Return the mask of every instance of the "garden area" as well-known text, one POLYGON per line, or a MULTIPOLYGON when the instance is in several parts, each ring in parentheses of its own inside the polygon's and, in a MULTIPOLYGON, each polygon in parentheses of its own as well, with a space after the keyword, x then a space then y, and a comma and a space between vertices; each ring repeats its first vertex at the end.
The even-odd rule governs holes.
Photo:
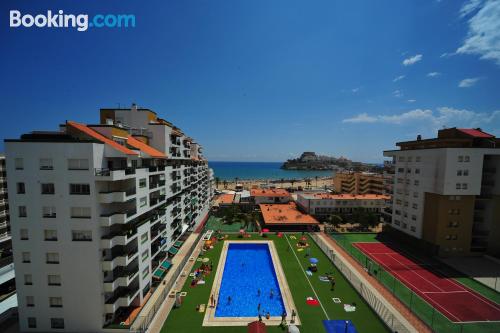
MULTIPOLYGON (((309 236, 285 234, 280 236, 273 234, 268 234, 266 239, 273 241, 277 250, 301 323, 299 327, 301 332, 325 332, 322 321, 327 319, 336 320, 351 320, 359 333, 367 333, 388 332, 387 328, 377 315, 371 309, 309 236), (311 264, 311 258, 317 258, 317 272, 306 274, 311 264), (297 246, 302 237, 309 246, 307 251, 301 250, 297 246), (333 276, 336 283, 332 292, 330 283, 320 277, 333 276), (334 302, 333 297, 341 301, 338 303, 334 302), (316 301, 312 303, 307 298, 311 298, 316 301), (346 312, 346 306, 352 310, 346 312)), ((188 279, 182 289, 186 294, 180 307, 172 309, 163 327, 162 332, 181 332, 208 333, 213 332, 230 333, 242 333, 247 332, 247 326, 217 327, 203 327, 202 324, 205 313, 198 310, 209 305, 211 289, 222 249, 223 241, 218 241, 203 257, 204 261, 213 265, 213 271, 205 277, 204 284, 192 286, 192 282, 188 279)), ((284 328, 277 326, 268 326, 267 332, 284 332, 284 328)), ((250 234, 250 239, 260 240, 263 238, 257 234, 250 234)), ((239 240, 238 235, 229 235, 227 239, 232 240, 239 240)), ((195 265, 192 272, 199 268, 195 265)))

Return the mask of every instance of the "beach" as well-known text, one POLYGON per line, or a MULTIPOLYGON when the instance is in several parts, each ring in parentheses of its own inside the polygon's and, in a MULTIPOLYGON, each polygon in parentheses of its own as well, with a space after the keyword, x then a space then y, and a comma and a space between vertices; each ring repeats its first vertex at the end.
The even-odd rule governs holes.
POLYGON ((282 181, 280 180, 262 179, 238 180, 237 183, 233 179, 232 181, 228 180, 225 181, 221 180, 217 185, 217 190, 234 190, 237 184, 242 185, 244 189, 252 189, 252 188, 272 186, 279 188, 292 188, 297 189, 301 186, 303 189, 310 188, 319 188, 323 189, 326 187, 328 189, 332 188, 333 177, 318 177, 318 179, 314 178, 309 178, 309 184, 307 184, 306 179, 298 179, 292 181, 291 179, 282 181))

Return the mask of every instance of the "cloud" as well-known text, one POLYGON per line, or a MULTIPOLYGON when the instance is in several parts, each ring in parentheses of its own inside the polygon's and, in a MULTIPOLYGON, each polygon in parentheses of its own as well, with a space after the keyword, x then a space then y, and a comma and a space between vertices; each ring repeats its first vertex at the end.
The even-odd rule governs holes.
POLYGON ((393 82, 397 82, 405 78, 405 75, 401 75, 393 79, 393 82))
POLYGON ((462 18, 469 15, 470 14, 475 11, 479 8, 483 1, 481 0, 470 0, 466 2, 465 2, 461 8, 460 11, 460 17, 462 18))
POLYGON ((403 97, 404 94, 399 90, 396 90, 392 92, 393 96, 398 98, 403 97))
POLYGON ((426 75, 429 77, 437 77, 441 75, 441 73, 439 72, 431 72, 426 75))
POLYGON ((403 113, 391 115, 370 115, 367 113, 363 113, 354 117, 345 119, 341 122, 346 123, 380 123, 396 125, 410 125, 417 128, 419 125, 424 129, 433 132, 443 127, 467 127, 471 128, 489 125, 496 120, 500 120, 500 110, 494 111, 490 113, 481 113, 463 109, 458 109, 450 107, 440 107, 435 110, 427 109, 415 109, 403 113))
POLYGON ((355 93, 359 92, 360 88, 358 87, 356 88, 351 89, 351 92, 355 94, 355 93))
POLYGON ((408 99, 407 102, 412 103, 416 102, 416 100, 414 99, 408 99))
POLYGON ((341 121, 344 123, 370 123, 377 122, 378 119, 376 117, 372 117, 370 116, 366 113, 362 113, 352 118, 348 118, 341 121))
POLYGON ((417 55, 404 59, 402 63, 403 63, 404 66, 407 66, 412 65, 422 60, 423 56, 422 54, 417 54, 417 55))
POLYGON ((480 59, 491 60, 500 66, 500 0, 486 0, 484 1, 470 1, 462 7, 461 13, 461 17, 467 16, 473 12, 476 12, 468 21, 468 30, 466 38, 462 45, 455 52, 461 54, 480 55, 480 59))
POLYGON ((468 88, 473 86, 481 79, 479 78, 468 78, 461 80, 458 85, 461 88, 468 88))
POLYGON ((453 56, 457 54, 454 52, 450 52, 452 53, 444 52, 446 53, 442 53, 440 56, 440 58, 448 58, 453 56))

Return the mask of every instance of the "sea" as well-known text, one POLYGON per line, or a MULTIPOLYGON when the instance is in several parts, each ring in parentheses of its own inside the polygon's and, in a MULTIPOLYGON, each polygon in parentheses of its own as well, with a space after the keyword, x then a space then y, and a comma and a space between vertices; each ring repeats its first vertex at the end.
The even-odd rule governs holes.
POLYGON ((335 174, 332 170, 324 171, 287 170, 285 170, 280 168, 283 163, 279 162, 209 162, 209 167, 213 169, 216 177, 218 177, 222 180, 233 180, 237 178, 241 180, 255 180, 266 179, 273 180, 286 179, 284 180, 299 179, 321 177, 331 177, 335 174))

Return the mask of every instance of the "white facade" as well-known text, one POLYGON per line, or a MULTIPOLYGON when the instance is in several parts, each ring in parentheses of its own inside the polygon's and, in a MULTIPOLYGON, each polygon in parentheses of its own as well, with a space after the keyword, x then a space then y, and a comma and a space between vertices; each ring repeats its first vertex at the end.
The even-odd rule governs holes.
POLYGON ((472 195, 481 195, 482 179, 484 155, 499 155, 498 149, 488 148, 437 148, 433 149, 424 149, 388 151, 383 154, 395 158, 395 166, 392 226, 397 229, 418 238, 422 238, 422 232, 425 192, 449 196, 472 195))
POLYGON ((303 210, 309 214, 317 216, 341 213, 350 213, 355 209, 361 208, 376 213, 378 213, 385 207, 388 196, 371 194, 363 195, 341 194, 337 194, 333 195, 328 193, 308 193, 304 192, 297 195, 297 203, 303 210))
MULTIPOLYGON (((8 140, 5 144, 9 177, 9 202, 12 213, 12 233, 19 306, 19 319, 21 331, 34 332, 62 331, 69 332, 102 332, 106 326, 119 320, 118 313, 130 306, 142 306, 153 285, 152 273, 167 256, 166 252, 187 230, 192 230, 208 215, 210 187, 207 162, 200 156, 196 161, 181 153, 181 158, 170 158, 171 126, 155 124, 140 110, 119 110, 120 122, 130 134, 148 131, 149 145, 168 154, 166 159, 154 158, 142 150, 128 147, 138 154, 133 157, 116 150, 113 146, 98 140, 72 140, 66 137, 60 140, 42 136, 35 139, 8 140), (25 188, 24 192, 15 189, 25 188)), ((112 127, 97 127, 93 129, 118 143, 123 138, 115 137, 112 127)), ((178 151, 191 151, 191 147, 181 139, 178 151)))

